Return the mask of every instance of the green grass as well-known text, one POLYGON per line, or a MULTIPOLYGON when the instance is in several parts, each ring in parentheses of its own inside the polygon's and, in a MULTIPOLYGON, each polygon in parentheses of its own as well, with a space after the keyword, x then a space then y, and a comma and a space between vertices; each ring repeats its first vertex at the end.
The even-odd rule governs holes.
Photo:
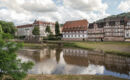
POLYGON ((48 45, 53 47, 57 45, 55 44, 59 44, 59 43, 64 45, 64 47, 71 47, 84 49, 98 51, 98 52, 102 52, 110 54, 114 54, 123 56, 127 56, 130 57, 130 43, 128 42, 74 42, 60 41, 53 41, 49 42, 41 44, 27 43, 24 44, 25 47, 38 48, 42 48, 44 46, 48 46, 48 45))
POLYGON ((80 48, 84 49, 97 51, 106 53, 110 54, 114 54, 123 56, 127 56, 130 57, 130 49, 129 51, 130 47, 130 43, 126 42, 72 42, 70 43, 65 43, 64 46, 67 47, 73 47, 80 48))

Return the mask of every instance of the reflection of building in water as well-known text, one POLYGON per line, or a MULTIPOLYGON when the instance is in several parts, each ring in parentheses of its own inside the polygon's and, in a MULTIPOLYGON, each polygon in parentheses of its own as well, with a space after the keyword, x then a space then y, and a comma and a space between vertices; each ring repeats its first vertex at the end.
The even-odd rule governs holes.
POLYGON ((130 58, 126 57, 118 56, 117 55, 105 54, 101 53, 103 54, 100 53, 99 55, 98 53, 96 54, 91 52, 91 54, 88 50, 88 52, 84 50, 72 49, 65 49, 63 50, 64 54, 64 58, 66 62, 66 63, 76 65, 84 66, 88 66, 90 64, 101 65, 105 66, 106 69, 114 72, 118 72, 124 74, 122 73, 127 74, 129 75, 130 69, 130 58))
POLYGON ((88 66, 87 52, 88 51, 83 50, 73 49, 65 49, 63 50, 64 54, 64 59, 68 65, 69 64, 77 65, 84 66, 88 66))
POLYGON ((21 50, 18 52, 20 56, 25 56, 32 59, 37 62, 45 60, 49 58, 53 58, 54 57, 55 59, 56 54, 56 50, 55 49, 51 49, 46 48, 39 50, 35 50, 35 51, 31 49, 21 50))

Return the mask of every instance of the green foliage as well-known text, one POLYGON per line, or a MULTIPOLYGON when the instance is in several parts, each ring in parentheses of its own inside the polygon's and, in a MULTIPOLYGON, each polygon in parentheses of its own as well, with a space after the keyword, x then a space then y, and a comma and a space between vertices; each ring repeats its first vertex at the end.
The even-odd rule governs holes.
POLYGON ((43 40, 61 40, 61 37, 56 37, 55 35, 51 34, 49 34, 48 37, 43 37, 43 40))
POLYGON ((0 33, 3 33, 3 30, 1 24, 0 27, 0 33))
POLYGON ((59 25, 58 20, 55 25, 55 33, 57 37, 60 33, 59 25))
POLYGON ((4 33, 8 33, 14 35, 16 31, 16 28, 12 22, 10 22, 0 21, 0 25, 1 25, 4 33))
POLYGON ((35 78, 31 78, 28 80, 37 80, 35 78))
POLYGON ((40 35, 40 31, 38 26, 35 26, 32 32, 34 36, 35 35, 40 35))
MULTIPOLYGON (((20 49, 21 47, 22 49, 23 43, 8 42, 5 41, 5 39, 3 39, 3 37, 0 37, 0 71, 1 69, 0 76, 1 74, 0 78, 1 77, 5 75, 8 75, 12 77, 13 79, 14 80, 22 80, 25 76, 26 78, 26 74, 29 68, 30 69, 31 69, 33 64, 32 62, 21 62, 21 60, 17 59, 17 56, 16 51, 20 49)), ((4 34, 5 38, 7 35, 6 36, 4 32, 4 34)), ((3 36, 3 34, 0 34, 2 36, 3 36)))
POLYGON ((95 22, 103 22, 104 20, 105 19, 107 19, 118 18, 116 17, 121 18, 125 17, 130 18, 130 12, 126 13, 122 13, 117 15, 112 15, 105 18, 104 19, 101 19, 95 22))
POLYGON ((51 31, 50 26, 47 26, 45 32, 51 33, 51 31))
POLYGON ((8 33, 2 33, 2 38, 5 39, 13 39, 13 35, 12 35, 8 33))

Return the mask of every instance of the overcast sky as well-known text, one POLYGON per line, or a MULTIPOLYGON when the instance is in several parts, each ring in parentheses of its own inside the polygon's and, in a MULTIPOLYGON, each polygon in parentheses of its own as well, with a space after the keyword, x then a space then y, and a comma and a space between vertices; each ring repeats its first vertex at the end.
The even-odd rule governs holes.
POLYGON ((129 12, 130 10, 130 0, 0 0, 0 20, 11 21, 15 23, 15 25, 18 25, 31 23, 36 19, 44 21, 54 21, 52 22, 59 21, 60 23, 64 23, 66 21, 71 20, 86 19, 90 22, 92 22, 110 15, 117 14, 124 12, 129 12))

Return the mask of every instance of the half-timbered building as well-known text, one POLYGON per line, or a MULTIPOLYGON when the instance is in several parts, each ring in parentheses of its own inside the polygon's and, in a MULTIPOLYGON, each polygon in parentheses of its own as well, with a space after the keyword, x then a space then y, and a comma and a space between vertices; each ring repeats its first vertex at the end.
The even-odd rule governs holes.
POLYGON ((125 41, 130 41, 130 18, 128 18, 127 21, 125 28, 125 41))
POLYGON ((105 19, 103 20, 107 23, 106 24, 104 27, 104 41, 124 41, 124 36, 125 32, 124 28, 125 30, 125 23, 126 25, 125 18, 120 18, 116 17, 118 18, 105 19))
POLYGON ((63 40, 87 40, 88 35, 87 35, 88 21, 86 20, 78 20, 76 21, 67 21, 63 26, 62 35, 63 33, 63 40))
POLYGON ((88 41, 103 41, 104 35, 104 28, 105 22, 102 22, 98 23, 90 23, 88 29, 88 41))

